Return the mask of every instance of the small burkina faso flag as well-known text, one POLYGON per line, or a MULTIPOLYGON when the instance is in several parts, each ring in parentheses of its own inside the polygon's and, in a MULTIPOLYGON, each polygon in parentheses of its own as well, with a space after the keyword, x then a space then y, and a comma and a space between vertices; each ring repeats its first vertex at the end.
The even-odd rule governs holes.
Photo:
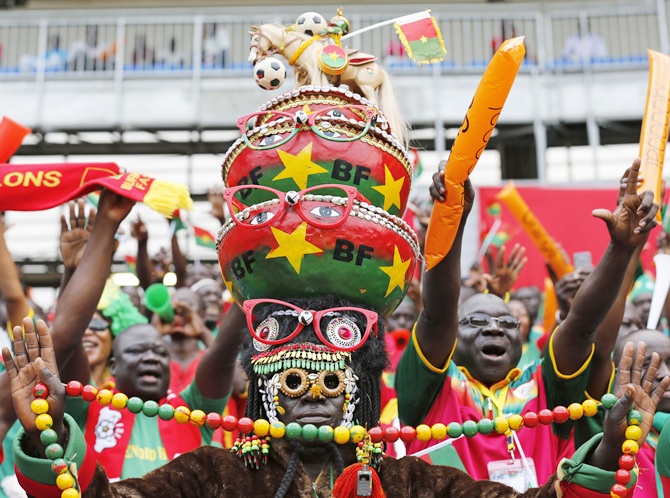
POLYGON ((441 62, 444 58, 446 51, 438 25, 436 20, 431 16, 429 11, 424 11, 418 13, 398 18, 394 25, 397 33, 409 57, 419 64, 441 62))
POLYGON ((195 237, 195 243, 199 246, 214 249, 216 249, 216 240, 212 234, 207 230, 193 225, 193 229, 195 237))
POLYGON ((136 270, 137 261, 136 257, 132 255, 128 254, 124 256, 124 258, 128 271, 136 275, 137 275, 137 268, 136 270))

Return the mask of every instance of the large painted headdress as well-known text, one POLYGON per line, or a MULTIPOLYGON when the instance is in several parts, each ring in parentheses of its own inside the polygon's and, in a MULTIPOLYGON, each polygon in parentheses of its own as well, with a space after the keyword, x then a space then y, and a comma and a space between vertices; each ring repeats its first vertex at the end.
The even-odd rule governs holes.
POLYGON ((256 298, 308 298, 316 295, 333 294, 359 305, 385 313, 392 311, 402 299, 412 276, 419 253, 418 241, 412 229, 399 217, 405 209, 411 185, 412 169, 406 150, 397 140, 380 110, 367 100, 344 89, 332 87, 304 87, 271 100, 258 111, 238 120, 242 135, 227 152, 223 164, 223 178, 227 188, 225 196, 234 218, 221 228, 218 239, 219 259, 225 282, 238 302, 256 298))
POLYGON ((380 314, 390 313, 404 297, 419 255, 418 237, 400 217, 407 203, 412 181, 411 160, 382 112, 370 101, 343 88, 305 86, 268 101, 259 111, 240 118, 238 124, 242 135, 227 152, 223 163, 224 197, 232 217, 221 229, 218 236, 219 261, 225 282, 235 299, 244 306, 253 340, 243 357, 250 383, 247 416, 277 421, 282 411, 278 394, 297 398, 309 390, 315 395, 333 396, 346 395, 342 425, 376 425, 379 414, 379 395, 379 380, 387 362, 380 314))

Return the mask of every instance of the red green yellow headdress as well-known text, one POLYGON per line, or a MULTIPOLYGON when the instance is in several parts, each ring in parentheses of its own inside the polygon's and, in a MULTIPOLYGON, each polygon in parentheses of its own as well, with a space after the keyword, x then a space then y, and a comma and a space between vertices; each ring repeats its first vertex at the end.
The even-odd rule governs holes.
POLYGON ((412 229, 399 218, 406 206, 411 185, 412 167, 406 150, 395 137, 383 113, 366 99, 343 88, 306 86, 271 100, 258 111, 237 121, 243 134, 227 152, 223 165, 223 178, 228 188, 225 194, 233 218, 221 228, 218 239, 219 259, 225 283, 238 302, 254 298, 288 299, 332 294, 383 313, 390 313, 402 299, 410 282, 419 253, 418 240, 412 229))
POLYGON ((402 215, 405 209, 412 181, 412 163, 406 150, 394 135, 387 120, 378 108, 364 98, 341 87, 317 87, 307 86, 272 99, 256 113, 240 118, 238 124, 243 134, 228 151, 223 161, 223 180, 227 187, 248 184, 264 185, 284 191, 305 189, 317 185, 335 183, 354 186, 373 204, 394 215, 402 215))

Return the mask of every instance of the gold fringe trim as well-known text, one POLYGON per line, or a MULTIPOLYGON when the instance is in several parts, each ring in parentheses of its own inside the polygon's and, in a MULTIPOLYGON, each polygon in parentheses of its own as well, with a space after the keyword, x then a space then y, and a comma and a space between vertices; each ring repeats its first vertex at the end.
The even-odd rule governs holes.
POLYGON ((152 209, 168 218, 172 218, 175 210, 180 209, 191 210, 193 205, 188 188, 184 185, 156 179, 152 182, 148 192, 144 197, 143 202, 152 209))
MULTIPOLYGON (((419 64, 431 64, 443 61, 444 59, 444 55, 440 58, 436 58, 425 60, 417 60, 409 43, 402 29, 400 24, 396 22, 394 25, 395 30, 409 57, 415 62, 419 64)), ((434 17, 430 16, 431 21, 435 30, 441 48, 445 56, 447 52, 438 23, 434 17)))

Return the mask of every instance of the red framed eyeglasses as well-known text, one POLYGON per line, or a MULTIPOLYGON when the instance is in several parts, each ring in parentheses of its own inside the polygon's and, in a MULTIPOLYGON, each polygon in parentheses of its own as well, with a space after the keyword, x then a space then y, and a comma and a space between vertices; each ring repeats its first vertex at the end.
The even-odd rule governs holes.
POLYGON ((338 142, 349 142, 358 140, 376 125, 378 113, 375 108, 363 105, 335 105, 323 108, 309 114, 302 110, 292 113, 272 110, 255 112, 241 117, 237 120, 237 125, 247 146, 255 150, 264 150, 278 147, 292 139, 303 126, 309 127, 315 134, 325 139, 338 142), (338 124, 347 125, 346 132, 342 127, 338 128, 338 124))
POLYGON ((266 226, 274 221, 285 212, 289 205, 294 206, 297 213, 306 223, 318 228, 334 228, 344 223, 348 217, 353 207, 354 201, 369 202, 354 186, 331 184, 325 184, 298 191, 283 192, 269 187, 257 185, 242 185, 225 189, 223 196, 234 222, 242 227, 259 228, 266 226))
POLYGON ((370 310, 354 307, 339 307, 320 310, 306 310, 287 302, 271 299, 250 299, 243 302, 243 309, 247 318, 247 324, 252 337, 262 345, 271 346, 287 343, 299 335, 304 328, 311 325, 320 341, 325 345, 339 351, 348 352, 357 350, 365 343, 371 332, 376 338, 378 334, 378 314, 370 310), (291 319, 295 321, 295 329, 285 337, 279 337, 279 319, 291 319), (270 313, 266 308, 275 305, 281 306, 270 313), (261 321, 258 316, 266 316, 261 321))

